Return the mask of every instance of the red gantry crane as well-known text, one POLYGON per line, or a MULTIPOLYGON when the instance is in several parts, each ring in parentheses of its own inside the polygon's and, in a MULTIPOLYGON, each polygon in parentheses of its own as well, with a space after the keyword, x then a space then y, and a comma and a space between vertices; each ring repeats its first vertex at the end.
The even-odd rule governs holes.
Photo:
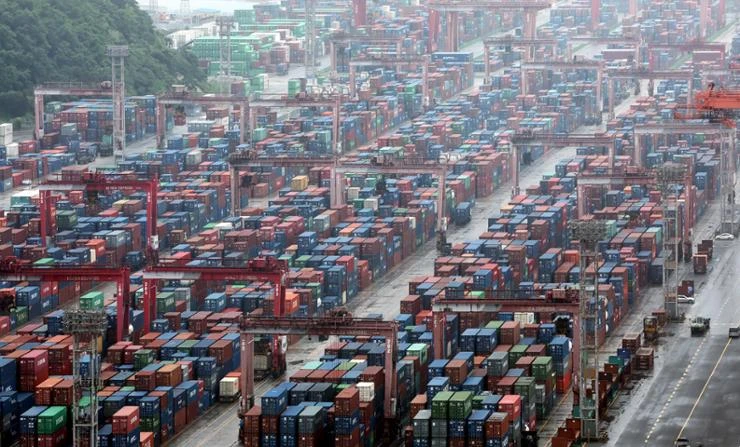
POLYGON ((230 104, 233 106, 239 106, 239 119, 240 141, 241 145, 246 142, 246 133, 247 117, 249 106, 247 97, 235 96, 218 96, 190 93, 181 85, 172 86, 171 91, 157 98, 156 118, 157 128, 157 148, 163 148, 165 143, 166 121, 166 107, 188 104, 198 104, 207 105, 230 104))
POLYGON ((501 0, 429 0, 425 5, 429 10, 429 36, 428 51, 432 51, 438 35, 440 26, 440 13, 444 13, 447 26, 446 51, 454 52, 459 51, 459 12, 478 12, 485 11, 498 13, 509 12, 522 12, 524 17, 523 38, 532 39, 536 38, 537 16, 538 11, 551 8, 551 2, 547 0, 525 0, 521 1, 501 0))
POLYGON ((428 55, 402 55, 398 54, 394 56, 371 55, 361 58, 352 58, 349 63, 349 79, 350 97, 355 97, 357 87, 356 82, 356 72, 358 67, 366 67, 389 66, 394 67, 398 72, 401 67, 416 67, 421 66, 422 70, 422 98, 424 106, 428 106, 430 102, 428 83, 428 75, 430 59, 428 55))
MULTIPOLYGON (((143 299, 145 327, 149 328, 156 315, 156 304, 157 282, 163 280, 178 281, 241 281, 268 282, 274 285, 274 302, 273 317, 281 317, 285 312, 285 292, 287 276, 289 269, 286 263, 273 258, 258 257, 250 260, 245 268, 213 267, 196 267, 184 265, 156 265, 147 267, 143 273, 143 299)), ((273 363, 274 371, 281 372, 285 370, 284 356, 278 355, 281 351, 279 342, 276 338, 273 342, 273 363)))
POLYGON ((521 133, 508 137, 512 148, 512 157, 513 161, 511 165, 513 172, 512 176, 514 183, 512 194, 514 196, 519 194, 520 190, 519 179, 520 163, 519 146, 526 146, 539 145, 552 148, 561 148, 579 146, 587 146, 608 147, 609 173, 613 173, 616 147, 616 135, 604 134, 540 134, 526 131, 521 133))
POLYGON ((338 32, 333 34, 329 37, 330 47, 330 61, 331 73, 336 77, 337 67, 337 53, 336 49, 337 45, 345 47, 355 42, 375 46, 392 46, 395 50, 396 55, 401 56, 403 47, 402 44, 406 36, 376 36, 359 32, 355 34, 351 34, 344 32, 338 32))
POLYGON ((690 42, 669 44, 665 43, 649 43, 647 47, 648 54, 649 68, 653 70, 655 63, 654 56, 653 56, 656 51, 677 51, 682 54, 688 53, 692 53, 695 51, 715 51, 720 53, 720 63, 723 61, 726 55, 726 44, 715 42, 707 42, 694 41, 690 42))
POLYGON ((115 282, 117 286, 117 316, 116 341, 124 340, 128 334, 130 307, 130 271, 127 267, 117 268, 84 266, 64 267, 41 267, 31 265, 12 257, 0 260, 0 278, 9 281, 48 281, 55 282, 64 281, 81 282, 85 281, 108 282, 115 282))
POLYGON ((146 193, 147 247, 147 259, 156 259, 156 253, 158 249, 157 222, 156 210, 157 204, 158 179, 139 179, 133 174, 120 173, 114 174, 107 174, 88 171, 79 171, 63 172, 58 178, 48 180, 43 184, 39 186, 40 233, 42 246, 47 246, 49 241, 47 240, 52 227, 51 204, 51 191, 86 191, 89 196, 99 193, 106 193, 123 190, 138 190, 146 193))
POLYGON ((491 71, 490 54, 492 48, 503 48, 509 52, 515 47, 525 49, 523 60, 528 61, 534 59, 534 54, 537 47, 545 46, 549 46, 553 48, 553 52, 557 45, 557 40, 549 38, 532 38, 516 37, 510 34, 497 37, 488 38, 484 40, 484 54, 485 82, 487 83, 490 78, 491 71))
POLYGON ((528 95, 527 89, 526 74, 529 70, 543 71, 546 70, 555 71, 596 70, 596 80, 595 85, 597 102, 601 108, 601 103, 602 93, 601 88, 604 64, 602 61, 578 58, 569 61, 524 61, 520 62, 521 78, 521 85, 522 95, 528 95))
POLYGON ((34 118, 35 122, 34 133, 34 137, 37 141, 42 138, 44 134, 44 97, 49 96, 91 97, 94 98, 110 98, 112 94, 112 85, 111 81, 104 81, 97 84, 77 83, 72 82, 64 83, 48 83, 40 85, 34 88, 34 118))
POLYGON ((322 318, 252 317, 244 316, 241 322, 241 343, 242 399, 240 407, 239 417, 243 418, 248 410, 254 403, 254 339, 255 335, 312 335, 328 337, 334 335, 363 336, 384 336, 386 347, 384 365, 384 398, 383 413, 385 421, 384 430, 384 439, 393 441, 398 439, 398 420, 396 416, 397 393, 396 367, 398 355, 397 341, 398 325, 395 321, 385 321, 363 318, 353 318, 350 313, 342 309, 337 309, 329 315, 322 318))

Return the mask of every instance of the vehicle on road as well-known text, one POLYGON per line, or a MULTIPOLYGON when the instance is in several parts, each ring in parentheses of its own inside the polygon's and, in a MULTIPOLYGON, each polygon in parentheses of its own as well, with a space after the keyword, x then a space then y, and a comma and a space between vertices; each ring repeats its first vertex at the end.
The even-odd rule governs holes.
POLYGON ((674 443, 674 447, 703 447, 703 444, 699 443, 695 444, 692 444, 688 439, 684 438, 678 438, 674 443))
POLYGON ((694 317, 691 322, 691 336, 697 336, 704 335, 710 328, 710 323, 711 319, 703 317, 694 317))
POLYGON ((730 327, 729 330, 729 335, 728 333, 729 338, 736 338, 740 337, 740 326, 736 326, 738 327, 730 327))
POLYGON ((717 240, 734 240, 735 236, 730 233, 722 233, 714 237, 717 240))
POLYGON ((695 302, 695 298, 693 297, 688 296, 684 295, 678 295, 677 298, 677 302, 680 304, 689 304, 693 305, 695 302))

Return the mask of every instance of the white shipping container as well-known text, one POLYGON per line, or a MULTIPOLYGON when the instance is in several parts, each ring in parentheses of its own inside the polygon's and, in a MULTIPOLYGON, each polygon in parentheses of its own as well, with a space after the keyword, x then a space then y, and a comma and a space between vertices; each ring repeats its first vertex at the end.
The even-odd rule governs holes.
POLYGON ((356 386, 359 392, 360 396, 360 402, 369 402, 373 401, 375 394, 374 387, 374 383, 370 382, 359 382, 356 386))
POLYGON ((268 363, 268 359, 266 355, 255 355, 253 359, 253 363, 255 371, 256 370, 263 371, 269 369, 268 363))
POLYGON ((11 134, 12 136, 13 131, 13 127, 12 123, 3 123, 1 124, 0 125, 0 135, 4 135, 11 134))
POLYGON ((358 199, 359 195, 360 188, 356 187, 349 187, 347 191, 349 201, 350 200, 358 199))
POLYGON ((219 383, 219 395, 223 397, 231 397, 236 396, 239 392, 239 388, 238 379, 234 377, 224 377, 219 383))
POLYGON ((0 145, 6 146, 6 147, 13 142, 13 137, 12 132, 11 134, 7 134, 3 136, 0 136, 0 145))
POLYGON ((18 158, 19 154, 18 152, 19 148, 19 147, 18 143, 8 143, 10 144, 5 144, 6 148, 6 157, 9 158, 18 158))
POLYGON ((515 312, 514 315, 514 320, 523 324, 532 324, 535 322, 534 313, 530 312, 515 312))
POLYGON ((378 207, 378 200, 379 199, 375 198, 364 199, 364 208, 372 209, 377 211, 378 207))

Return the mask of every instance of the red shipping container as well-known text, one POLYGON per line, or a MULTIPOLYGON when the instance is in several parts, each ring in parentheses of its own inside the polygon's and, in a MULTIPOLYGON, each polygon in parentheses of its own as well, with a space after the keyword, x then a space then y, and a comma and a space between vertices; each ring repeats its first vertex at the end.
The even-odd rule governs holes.
POLYGON ((38 447, 58 447, 66 445, 66 439, 67 431, 66 427, 62 427, 62 428, 53 434, 49 435, 38 435, 38 447))
POLYGON ((139 425, 139 406, 125 406, 117 411, 112 417, 112 434, 127 434, 135 430, 139 425))
POLYGON ((521 396, 517 395, 506 395, 501 398, 498 405, 499 411, 506 412, 509 416, 509 422, 512 423, 520 418, 521 412, 521 396))
POLYGON ((175 433, 179 433, 184 429, 187 424, 187 408, 183 408, 176 412, 175 411, 174 420, 174 429, 175 433))
POLYGON ((195 421, 199 416, 199 405, 197 401, 191 403, 187 406, 186 413, 187 424, 189 424, 195 421))
POLYGON ((335 415, 342 417, 351 417, 359 408, 360 401, 359 390, 354 387, 350 387, 343 390, 336 395, 335 400, 335 415))
POLYGON ((140 447, 154 447, 154 433, 150 432, 141 432, 140 437, 140 447))
POLYGON ((53 389, 62 379, 57 377, 53 377, 44 381, 37 386, 34 392, 34 400, 37 405, 45 405, 47 406, 52 405, 52 393, 53 389))
POLYGON ((29 392, 33 392, 36 386, 45 381, 48 377, 48 351, 44 350, 33 350, 24 355, 20 359, 20 391, 29 392))
POLYGON ((71 406, 73 402, 73 380, 65 379, 55 385, 52 391, 51 405, 66 406, 71 406))

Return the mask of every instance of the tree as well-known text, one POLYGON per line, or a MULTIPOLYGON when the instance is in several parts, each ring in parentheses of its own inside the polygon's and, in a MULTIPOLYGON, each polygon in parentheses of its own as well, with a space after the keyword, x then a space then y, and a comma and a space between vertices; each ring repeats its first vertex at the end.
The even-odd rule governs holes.
POLYGON ((113 44, 125 44, 130 46, 130 56, 126 62, 127 95, 155 94, 164 90, 172 83, 200 86, 205 80, 205 73, 198 66, 196 57, 187 51, 168 49, 164 35, 156 31, 148 15, 140 10, 135 0, 65 0, 61 2, 52 0, 6 0, 0 11, 0 55, 4 67, 0 71, 0 117, 11 118, 29 113, 33 109, 32 86, 45 82, 62 81, 97 82, 110 79, 110 62, 106 55, 106 46, 113 44))

